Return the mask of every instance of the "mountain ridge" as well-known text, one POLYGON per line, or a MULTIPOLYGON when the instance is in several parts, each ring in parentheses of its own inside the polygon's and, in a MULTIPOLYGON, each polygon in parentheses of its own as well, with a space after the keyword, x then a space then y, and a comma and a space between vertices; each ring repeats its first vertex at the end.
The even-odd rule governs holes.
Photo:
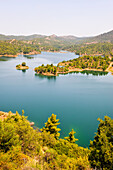
POLYGON ((72 35, 56 36, 58 35, 53 34, 48 36, 46 35, 37 34, 27 35, 10 35, 0 34, 0 40, 10 40, 14 39, 23 41, 25 40, 29 41, 32 40, 43 39, 47 39, 51 41, 52 39, 52 41, 57 40, 66 41, 70 41, 71 43, 71 41, 75 43, 88 42, 94 41, 101 42, 113 42, 113 30, 110 31, 102 34, 96 35, 98 36, 84 37, 79 37, 72 35))

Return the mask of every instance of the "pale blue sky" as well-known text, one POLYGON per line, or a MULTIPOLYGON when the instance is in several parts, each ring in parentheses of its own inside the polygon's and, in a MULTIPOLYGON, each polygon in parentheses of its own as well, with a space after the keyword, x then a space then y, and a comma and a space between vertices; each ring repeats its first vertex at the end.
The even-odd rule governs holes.
POLYGON ((113 30, 113 0, 0 0, 0 34, 26 35, 35 34, 40 34, 49 35, 53 34, 60 35, 64 35, 87 36, 91 36, 106 32, 113 30))

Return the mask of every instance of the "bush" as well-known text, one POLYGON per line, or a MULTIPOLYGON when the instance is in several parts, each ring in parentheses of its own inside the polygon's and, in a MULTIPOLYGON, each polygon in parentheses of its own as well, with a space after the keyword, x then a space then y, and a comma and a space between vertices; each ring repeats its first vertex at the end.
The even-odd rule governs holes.
POLYGON ((15 66, 18 67, 21 65, 19 64, 17 65, 15 66))
POLYGON ((26 63, 24 62, 23 61, 22 66, 26 66, 26 63))

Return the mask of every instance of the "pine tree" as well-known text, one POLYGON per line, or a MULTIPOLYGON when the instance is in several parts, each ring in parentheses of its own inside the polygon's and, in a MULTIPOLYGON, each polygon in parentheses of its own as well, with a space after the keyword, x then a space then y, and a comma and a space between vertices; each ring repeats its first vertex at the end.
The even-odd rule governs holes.
POLYGON ((96 135, 94 138, 94 141, 91 141, 90 144, 90 148, 91 152, 90 153, 89 158, 92 168, 95 168, 109 170, 113 169, 113 119, 112 119, 107 116, 105 116, 104 121, 100 119, 98 119, 100 122, 96 135))
POLYGON ((12 148, 12 147, 17 146, 20 144, 19 141, 19 136, 16 132, 15 127, 14 128, 13 124, 5 122, 5 121, 0 120, 0 151, 2 151, 6 152, 12 148))
POLYGON ((66 141, 67 140, 71 143, 75 143, 75 141, 79 140, 75 138, 74 135, 76 132, 72 129, 73 130, 69 133, 69 137, 65 137, 66 141))
POLYGON ((45 123, 45 127, 43 127, 42 131, 50 132, 50 134, 54 134, 54 136, 57 140, 60 135, 60 133, 57 133, 62 129, 56 127, 61 123, 57 123, 59 122, 59 119, 56 119, 56 115, 52 114, 50 118, 47 119, 49 120, 45 123))

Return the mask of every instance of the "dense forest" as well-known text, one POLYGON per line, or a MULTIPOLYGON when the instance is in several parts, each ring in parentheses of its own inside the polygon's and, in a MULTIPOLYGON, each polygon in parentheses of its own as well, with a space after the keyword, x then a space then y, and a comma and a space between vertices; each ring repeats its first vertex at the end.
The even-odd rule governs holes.
POLYGON ((34 51, 38 52, 43 51, 48 51, 55 52, 63 50, 68 51, 75 52, 75 54, 82 55, 100 55, 107 56, 105 55, 113 56, 113 44, 109 43, 105 43, 87 44, 69 44, 67 45, 64 43, 59 44, 58 42, 52 42, 48 43, 43 42, 43 41, 39 43, 38 41, 33 41, 35 40, 29 41, 22 41, 12 40, 10 41, 0 41, 0 55, 17 55, 18 53, 29 54, 30 52, 34 52, 34 51))
POLYGON ((69 71, 69 69, 67 67, 63 68, 64 67, 54 66, 52 63, 51 65, 47 64, 45 67, 43 63, 41 66, 37 67, 34 69, 36 73, 46 75, 52 75, 56 76, 61 73, 65 73, 69 71))
POLYGON ((108 42, 104 43, 89 43, 79 44, 67 46, 63 48, 63 50, 67 50, 73 52, 74 52, 79 55, 94 55, 92 56, 96 55, 100 55, 107 56, 105 55, 113 56, 113 44, 111 43, 107 43, 108 42))
POLYGON ((71 68, 75 67, 73 68, 88 69, 86 68, 91 69, 102 69, 104 71, 107 69, 111 61, 111 59, 107 56, 103 57, 99 56, 90 56, 84 55, 84 56, 76 58, 72 60, 60 62, 58 65, 60 66, 64 66, 69 68, 73 67, 71 68))
POLYGON ((40 54, 39 46, 35 45, 31 44, 33 43, 19 41, 15 40, 10 40, 12 41, 0 41, 0 55, 4 56, 5 55, 18 55, 19 53, 28 54, 31 52, 39 52, 40 54))
POLYGON ((106 170, 110 170, 113 169, 113 120, 107 116, 105 116, 104 120, 98 119, 100 122, 98 129, 93 141, 90 142, 89 149, 81 147, 76 144, 77 139, 74 137, 75 131, 72 129, 68 136, 63 139, 60 138, 60 133, 61 129, 59 127, 60 122, 53 113, 48 119, 43 128, 41 129, 31 127, 29 122, 24 115, 24 111, 22 109, 22 117, 17 111, 15 115, 10 112, 8 113, 7 117, 0 121, 0 170, 9 169, 23 169, 23 170, 32 168, 36 169, 53 170, 62 169, 84 170, 94 168, 106 170))

